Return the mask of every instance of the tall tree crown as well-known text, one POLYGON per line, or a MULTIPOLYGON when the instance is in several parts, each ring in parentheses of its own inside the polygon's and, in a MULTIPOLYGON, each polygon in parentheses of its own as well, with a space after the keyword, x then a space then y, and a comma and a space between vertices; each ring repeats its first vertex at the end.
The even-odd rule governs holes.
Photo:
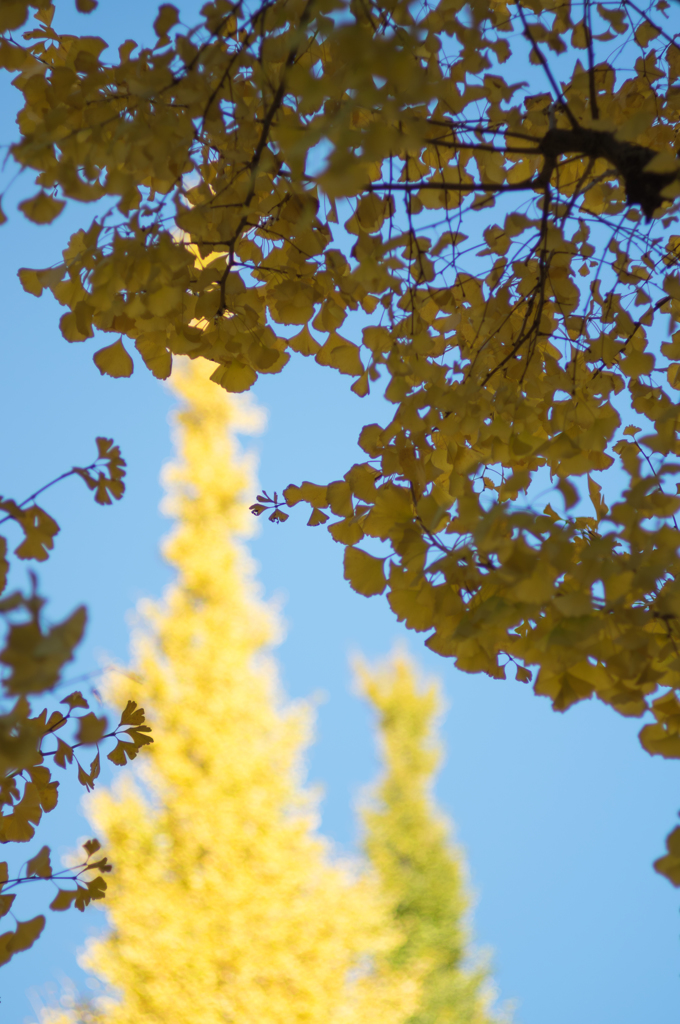
POLYGON ((441 754, 436 735, 436 720, 443 706, 438 683, 432 682, 425 688, 419 685, 414 665, 402 653, 378 668, 357 666, 361 689, 378 714, 381 757, 385 771, 363 809, 365 851, 380 877, 396 919, 404 933, 404 940, 391 954, 392 963, 401 968, 420 963, 426 965, 419 1002, 410 1024, 489 1024, 497 1018, 489 1011, 490 992, 486 970, 468 963, 469 937, 466 922, 469 900, 462 853, 452 845, 451 826, 435 805, 433 786, 441 754))
POLYGON ((316 817, 312 796, 302 788, 302 754, 309 730, 309 711, 302 705, 284 706, 267 648, 278 634, 274 615, 260 600, 241 538, 252 528, 242 493, 252 482, 252 465, 237 455, 232 431, 252 423, 255 414, 209 385, 195 366, 172 378, 185 403, 175 426, 179 457, 166 474, 176 526, 166 552, 179 574, 162 603, 145 606, 146 627, 138 636, 133 675, 112 676, 108 696, 131 684, 144 695, 153 718, 156 744, 142 767, 141 782, 97 795, 90 810, 115 864, 107 906, 112 933, 91 943, 84 963, 121 997, 82 1012, 94 1020, 132 1023, 205 1021, 320 1022, 405 1021, 418 994, 418 972, 394 974, 385 958, 399 938, 375 881, 333 858, 328 845, 315 833, 316 817))

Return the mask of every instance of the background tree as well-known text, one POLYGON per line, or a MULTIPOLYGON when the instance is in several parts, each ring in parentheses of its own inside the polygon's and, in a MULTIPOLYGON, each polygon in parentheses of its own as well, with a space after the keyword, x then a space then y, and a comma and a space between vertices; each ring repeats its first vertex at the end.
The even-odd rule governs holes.
MULTIPOLYGON (((20 271, 24 286, 38 296, 47 287, 67 309, 60 323, 67 341, 86 341, 97 330, 121 336, 93 356, 101 372, 125 378, 134 366, 122 338, 132 341, 153 373, 165 378, 177 352, 211 360, 214 381, 231 391, 247 390, 260 374, 282 371, 292 349, 350 376, 359 396, 380 380, 396 410, 390 424, 367 424, 359 439, 368 458, 331 484, 287 488, 285 501, 312 505, 311 525, 325 524, 345 550, 345 575, 360 594, 386 593, 394 613, 463 670, 528 681, 560 711, 593 695, 627 717, 649 715, 640 737, 650 754, 680 757, 679 563, 677 486, 680 287, 676 204, 680 52, 666 0, 653 3, 546 0, 483 3, 445 0, 415 8, 398 0, 289 0, 207 3, 197 26, 184 26, 176 6, 160 6, 153 48, 124 44, 113 64, 102 60, 104 40, 57 33, 54 6, 42 0, 13 0, 2 9, 0 58, 26 99, 12 156, 33 173, 40 190, 20 207, 36 223, 52 221, 67 201, 103 203, 91 225, 73 235, 58 266, 20 271), (20 42, 13 36, 32 8, 37 20, 20 42)), ((680 828, 656 867, 680 885, 680 828)), ((255 508, 286 516, 265 494, 255 508)))
POLYGON ((226 1019, 271 1022, 404 1022, 413 1010, 418 990, 418 968, 395 971, 385 958, 401 937, 373 879, 331 859, 329 846, 316 834, 314 800, 301 786, 301 759, 310 724, 308 707, 284 705, 268 649, 279 633, 272 611, 260 600, 250 560, 241 540, 253 529, 243 495, 253 486, 252 461, 237 454, 233 431, 252 428, 259 420, 253 408, 226 398, 194 367, 172 379, 185 404, 176 421, 177 461, 168 468, 169 508, 178 521, 165 553, 179 575, 161 605, 145 606, 146 629, 137 635, 134 681, 122 671, 110 679, 109 696, 133 686, 149 705, 156 741, 141 770, 141 787, 129 781, 116 792, 96 794, 91 813, 106 836, 106 849, 115 862, 107 908, 114 931, 90 945, 86 964, 122 998, 83 1012, 87 1019, 134 1022, 217 1022, 226 1019))
POLYGON ((451 843, 451 826, 435 805, 432 789, 441 754, 434 726, 443 702, 436 681, 424 688, 418 685, 415 668, 402 653, 374 670, 360 663, 358 669, 361 689, 378 714, 380 751, 385 771, 363 812, 366 854, 378 873, 396 920, 404 934, 404 941, 391 954, 392 967, 399 972, 426 963, 417 1009, 410 1024, 488 1024, 497 1018, 489 1011, 490 994, 487 971, 469 963, 467 920, 469 906, 462 852, 451 843))

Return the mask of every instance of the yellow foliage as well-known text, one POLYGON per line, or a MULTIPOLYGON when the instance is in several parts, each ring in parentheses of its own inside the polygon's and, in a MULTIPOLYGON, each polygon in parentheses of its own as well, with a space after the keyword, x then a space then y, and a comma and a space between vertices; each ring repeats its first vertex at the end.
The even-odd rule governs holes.
POLYGON ((102 1008, 101 1020, 134 1024, 151 1021, 186 1022, 258 1021, 262 1024, 403 1022, 410 1016, 418 995, 418 970, 394 972, 386 960, 400 939, 375 878, 333 858, 329 845, 317 835, 314 799, 301 786, 302 754, 311 726, 308 706, 284 704, 268 649, 280 635, 274 612, 262 603, 243 541, 253 529, 244 496, 253 488, 252 461, 238 454, 233 432, 252 429, 262 420, 258 410, 210 386, 203 368, 192 365, 175 372, 171 381, 184 402, 174 429, 179 458, 166 469, 167 510, 178 522, 164 549, 178 576, 161 604, 144 605, 145 627, 137 633, 134 672, 113 674, 108 683, 108 698, 131 692, 149 706, 156 741, 137 781, 92 798, 90 809, 115 864, 106 906, 113 933, 90 944, 84 963, 122 996, 102 1008))
POLYGON ((496 1017, 488 1008, 493 995, 485 966, 470 960, 466 920, 469 903, 462 852, 451 843, 451 826, 435 805, 432 786, 441 756, 435 728, 442 704, 439 683, 431 680, 426 689, 418 682, 415 667, 404 654, 396 654, 386 663, 372 668, 360 662, 356 667, 360 688, 377 713, 384 773, 363 807, 366 851, 379 876, 395 918, 403 930, 404 939, 389 957, 395 969, 403 971, 421 963, 424 967, 420 996, 410 1024, 491 1024, 496 1017))
MULTIPOLYGON (((49 715, 44 699, 59 686, 64 667, 71 661, 84 632, 88 612, 82 605, 60 622, 47 623, 44 607, 46 602, 38 593, 36 576, 32 573, 29 593, 16 591, 0 598, 2 694, 4 699, 0 722, 0 843, 27 843, 33 840, 44 815, 57 808, 59 782, 53 776, 53 765, 64 769, 76 760, 78 782, 90 791, 100 773, 100 751, 113 739, 116 745, 106 755, 117 765, 135 757, 141 746, 152 743, 142 708, 129 701, 118 725, 112 728, 107 718, 90 712, 88 702, 78 690, 61 699, 49 715), (74 755, 76 747, 85 765, 83 747, 97 747, 87 771, 74 755)), ((24 536, 13 552, 19 559, 45 562, 52 550, 60 526, 34 499, 67 477, 78 476, 94 494, 95 503, 110 504, 124 494, 125 461, 112 439, 97 437, 97 456, 89 466, 71 468, 21 502, 0 497, 0 525, 10 529, 18 527, 24 536)), ((12 912, 17 894, 26 891, 25 882, 44 879, 58 885, 49 908, 60 912, 74 905, 82 911, 93 899, 103 899, 107 885, 103 877, 111 869, 104 858, 91 859, 100 846, 95 839, 84 843, 86 857, 71 869, 53 870, 47 845, 25 860, 22 868, 10 879, 8 862, 0 862, 0 919, 12 912)), ((31 947, 43 930, 46 918, 41 914, 27 921, 17 921, 16 928, 0 934, 0 965, 31 947)), ((10 568, 7 539, 0 535, 0 595, 5 589, 10 568)))
POLYGON ((386 597, 406 624, 428 632, 427 645, 465 670, 532 678, 558 711, 593 695, 624 715, 644 715, 656 691, 680 689, 678 596, 680 575, 674 483, 680 446, 676 372, 660 339, 680 321, 677 219, 680 172, 677 156, 679 52, 665 0, 641 14, 633 4, 593 5, 581 21, 567 0, 485 4, 443 0, 422 7, 372 0, 274 0, 245 6, 232 0, 210 0, 190 28, 173 5, 161 5, 153 47, 121 46, 117 60, 102 59, 105 40, 58 33, 56 8, 45 0, 9 0, 2 5, 0 61, 24 99, 11 156, 31 172, 40 191, 22 206, 27 217, 47 223, 66 202, 109 201, 111 216, 73 234, 57 267, 22 271, 23 285, 35 295, 47 287, 66 309, 60 324, 67 341, 83 341, 99 330, 131 339, 154 375, 167 376, 173 354, 208 359, 214 382, 231 392, 247 391, 262 373, 279 373, 295 351, 350 377, 358 397, 383 380, 395 414, 381 436, 371 438, 371 462, 347 470, 353 508, 327 524, 333 538, 353 550, 367 533, 386 542, 386 597), (603 472, 603 500, 595 519, 577 507, 587 478, 603 472), (535 72, 517 84, 503 68, 511 53, 535 72), (571 685, 583 660, 599 667, 592 680, 571 685), (625 440, 624 426, 640 426, 639 440, 625 440), (29 31, 18 41, 16 31, 32 13, 29 31), (545 480, 551 479, 550 510, 544 505, 545 480), (535 572, 539 560, 556 572, 535 572))
POLYGON ((345 571, 345 578, 349 580, 352 586, 357 592, 366 596, 370 596, 382 593, 385 589, 386 583, 382 559, 376 558, 356 547, 348 546, 345 551, 344 563, 345 571))
POLYGON ((115 378, 122 377, 129 377, 133 371, 133 362, 120 339, 111 345, 101 349, 94 355, 94 361, 101 373, 115 378))

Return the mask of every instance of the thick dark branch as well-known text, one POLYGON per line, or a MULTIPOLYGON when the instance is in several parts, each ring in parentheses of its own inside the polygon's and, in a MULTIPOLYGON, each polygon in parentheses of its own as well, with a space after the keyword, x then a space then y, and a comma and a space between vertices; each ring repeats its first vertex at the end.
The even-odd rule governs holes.
POLYGON ((559 156, 569 153, 575 153, 591 159, 601 158, 612 164, 624 182, 627 202, 632 205, 639 205, 648 220, 663 202, 662 191, 678 177, 678 172, 659 173, 644 170, 657 153, 650 148, 634 143, 618 141, 612 133, 582 127, 568 129, 550 128, 539 144, 539 149, 547 161, 553 161, 559 156))
MULTIPOLYGON (((423 189, 447 191, 497 193, 543 189, 549 184, 560 157, 570 154, 590 160, 603 159, 609 163, 624 183, 627 203, 640 206, 648 221, 665 200, 662 194, 664 188, 680 177, 680 162, 676 172, 662 173, 644 170, 657 153, 646 146, 618 140, 613 133, 577 126, 569 129, 550 128, 542 139, 537 139, 535 152, 543 156, 545 161, 541 173, 516 183, 505 183, 453 182, 428 180, 411 182, 376 182, 367 186, 366 191, 394 192, 399 191, 410 193, 423 189)), ((472 145, 453 143, 453 147, 463 150, 474 150, 472 145)))

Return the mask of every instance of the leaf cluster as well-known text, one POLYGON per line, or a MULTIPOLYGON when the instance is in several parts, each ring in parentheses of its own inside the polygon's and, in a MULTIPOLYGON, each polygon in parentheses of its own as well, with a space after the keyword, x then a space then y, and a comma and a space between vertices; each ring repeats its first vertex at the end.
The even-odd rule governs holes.
MULTIPOLYGON (((56 521, 34 500, 45 491, 74 474, 81 478, 90 490, 95 492, 95 501, 99 504, 109 504, 123 496, 125 490, 124 479, 126 471, 126 464, 117 445, 110 439, 98 437, 96 441, 98 456, 92 463, 85 467, 73 467, 42 487, 20 503, 11 498, 0 498, 0 510, 4 515, 0 520, 0 525, 12 522, 23 531, 23 539, 13 552, 19 559, 45 561, 54 546, 54 539, 60 529, 56 521)), ((7 540, 0 535, 0 595, 6 587, 9 564, 7 560, 7 540)))
MULTIPOLYGON (((100 745, 107 740, 116 741, 107 758, 120 765, 135 757, 141 747, 152 742, 142 709, 130 700, 117 726, 111 728, 106 716, 97 716, 80 690, 72 692, 50 711, 66 665, 71 661, 86 627, 87 611, 82 605, 61 622, 51 623, 45 618, 45 599, 38 594, 36 576, 31 572, 31 591, 5 593, 9 568, 7 540, 0 536, 0 621, 3 630, 0 660, 0 844, 23 844, 33 839, 43 816, 57 807, 59 782, 53 777, 53 765, 63 769, 75 762, 79 783, 90 791, 100 773, 100 745), (97 751, 86 769, 79 761, 80 749, 95 746, 97 751), (36 700, 43 706, 35 710, 36 700)), ((13 553, 21 560, 47 560, 59 528, 54 519, 34 500, 46 490, 70 476, 79 476, 93 493, 97 504, 110 504, 124 495, 125 462, 113 440, 97 437, 97 458, 87 467, 73 467, 20 503, 8 498, 0 500, 1 524, 15 524, 23 531, 23 539, 13 553)), ((103 898, 106 885, 100 873, 111 870, 106 860, 92 861, 90 856, 99 848, 96 839, 86 844, 87 861, 72 871, 52 872, 49 847, 45 846, 27 862, 25 874, 9 880, 8 863, 0 864, 0 917, 11 913, 16 894, 7 890, 37 878, 75 882, 75 888, 60 889, 50 907, 60 911, 74 904, 81 911, 93 899, 103 898), (81 878, 90 870, 100 874, 82 883, 81 878)), ((15 954, 29 948, 41 933, 46 919, 41 914, 0 935, 0 964, 6 963, 15 954)))
MULTIPOLYGON (((105 857, 93 861, 92 856, 101 848, 96 838, 83 843, 86 859, 70 868, 55 872, 52 866, 49 847, 45 846, 25 863, 23 872, 16 878, 10 879, 7 862, 0 862, 0 918, 10 913, 17 894, 9 891, 33 880, 40 879, 52 881, 57 888, 57 892, 49 908, 55 910, 65 910, 74 904, 81 912, 93 900, 105 898, 106 882, 102 876, 112 870, 105 857), (75 888, 59 888, 59 883, 74 882, 75 888), (98 872, 94 877, 86 878, 87 873, 98 872)), ((25 922, 17 921, 16 928, 0 935, 0 965, 6 964, 15 954, 31 947, 40 935, 45 925, 45 915, 39 915, 25 922)))
MULTIPOLYGON (((106 755, 113 764, 123 765, 136 756, 142 746, 153 743, 143 710, 130 700, 113 729, 106 716, 97 716, 79 690, 70 693, 50 715, 46 706, 37 715, 31 715, 30 697, 36 693, 47 694, 57 686, 63 665, 71 659, 84 629, 86 611, 82 607, 61 623, 46 628, 41 616, 43 601, 34 594, 28 600, 15 593, 0 603, 0 614, 23 613, 19 620, 10 622, 0 661, 8 669, 2 679, 4 695, 17 698, 11 709, 0 716, 0 843, 19 844, 31 841, 43 816, 57 807, 59 782, 54 778, 54 766, 64 769, 75 763, 79 783, 91 791, 100 773, 100 747, 111 739, 115 744, 106 755), (81 762, 83 748, 97 748, 87 768, 81 762)), ((10 912, 15 896, 4 896, 5 891, 35 878, 75 882, 75 888, 60 889, 50 906, 54 910, 65 910, 73 904, 82 911, 92 899, 103 898, 106 885, 99 875, 81 884, 81 876, 90 871, 105 873, 112 869, 106 860, 91 861, 91 855, 100 848, 96 839, 85 844, 88 860, 70 871, 52 872, 49 847, 45 846, 27 862, 25 875, 8 881, 7 864, 0 865, 3 893, 0 897, 0 916, 10 912)), ((29 947, 41 933, 45 917, 31 919, 31 929, 20 923, 17 932, 0 936, 0 963, 6 963, 13 954, 29 947)))

